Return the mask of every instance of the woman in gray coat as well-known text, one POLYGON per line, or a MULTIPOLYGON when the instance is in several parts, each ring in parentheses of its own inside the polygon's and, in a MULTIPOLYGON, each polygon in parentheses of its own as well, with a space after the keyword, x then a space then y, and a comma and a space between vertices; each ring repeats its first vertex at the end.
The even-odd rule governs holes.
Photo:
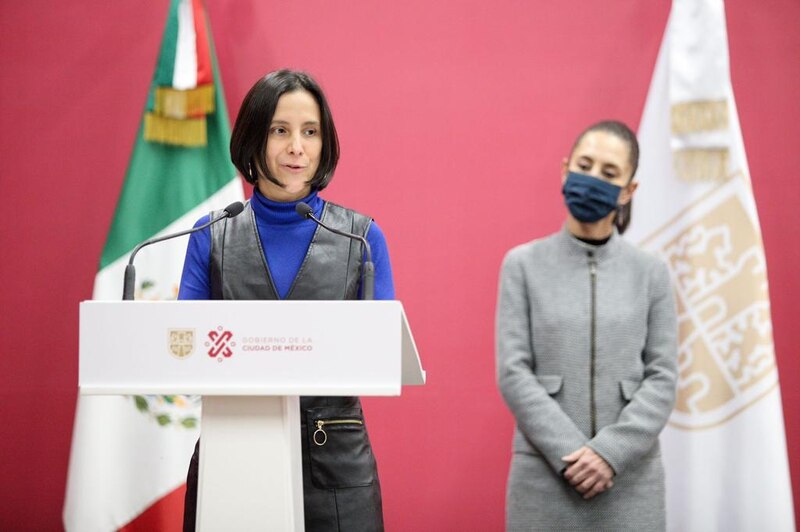
POLYGON ((633 179, 638 161, 638 142, 629 128, 620 122, 608 121, 592 125, 579 136, 568 158, 563 161, 562 177, 567 216, 563 229, 556 234, 515 247, 505 257, 501 271, 496 326, 497 376, 500 389, 516 421, 506 503, 507 530, 664 530, 664 473, 657 439, 674 405, 676 380, 677 331, 675 307, 668 270, 663 262, 635 248, 620 237, 630 220, 631 200, 638 184, 633 179))

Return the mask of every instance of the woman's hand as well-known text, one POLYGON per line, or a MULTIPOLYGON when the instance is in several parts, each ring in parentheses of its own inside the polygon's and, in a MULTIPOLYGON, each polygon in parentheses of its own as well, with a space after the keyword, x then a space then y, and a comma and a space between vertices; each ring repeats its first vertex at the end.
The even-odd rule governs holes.
POLYGON ((563 474, 564 478, 582 495, 584 499, 589 499, 613 486, 614 471, 607 462, 589 447, 584 446, 561 459, 569 464, 563 474))

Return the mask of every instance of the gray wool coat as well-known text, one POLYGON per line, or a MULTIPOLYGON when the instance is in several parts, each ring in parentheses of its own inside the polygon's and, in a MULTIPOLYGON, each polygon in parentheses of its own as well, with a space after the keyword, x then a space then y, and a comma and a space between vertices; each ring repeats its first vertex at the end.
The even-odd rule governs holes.
POLYGON ((506 255, 501 270, 496 323, 497 378, 500 390, 516 421, 506 503, 507 530, 664 530, 664 479, 658 437, 672 409, 675 397, 677 344, 676 312, 668 270, 662 261, 630 245, 615 233, 604 246, 590 246, 575 238, 565 228, 557 234, 516 247, 506 255), (614 487, 586 501, 560 476, 565 466, 562 457, 586 445, 604 458, 615 471, 614 487))

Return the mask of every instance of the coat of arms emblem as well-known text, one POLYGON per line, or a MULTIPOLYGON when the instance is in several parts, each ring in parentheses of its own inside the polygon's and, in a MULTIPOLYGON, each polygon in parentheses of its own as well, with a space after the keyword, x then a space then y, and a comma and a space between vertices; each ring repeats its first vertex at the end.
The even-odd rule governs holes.
POLYGON ((177 358, 182 359, 191 355, 194 351, 195 335, 194 329, 168 329, 168 347, 171 354, 177 358))

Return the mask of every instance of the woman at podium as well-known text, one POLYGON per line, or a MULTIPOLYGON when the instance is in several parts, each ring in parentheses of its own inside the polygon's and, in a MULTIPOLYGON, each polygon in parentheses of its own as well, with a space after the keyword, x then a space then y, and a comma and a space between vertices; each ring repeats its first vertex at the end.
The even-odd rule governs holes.
MULTIPOLYGON (((320 194, 331 182, 339 157, 339 144, 330 108, 319 85, 306 73, 281 69, 259 79, 245 97, 232 131, 231 158, 238 171, 254 189, 241 214, 192 235, 188 246, 178 299, 287 300, 333 300, 361 298, 363 250, 359 242, 321 228, 312 220, 297 213, 298 204, 305 203, 316 218, 330 227, 365 238, 370 244, 375 273, 374 299, 394 299, 394 288, 388 251, 383 232, 371 218, 323 199, 320 194)), ((382 501, 376 465, 358 397, 301 397, 301 406, 304 506, 305 527, 309 531, 383 531, 382 501)), ((184 522, 184 530, 195 529, 199 441, 188 472, 184 522)), ((213 213, 200 219, 195 226, 208 222, 213 213)))
POLYGON ((630 221, 630 203, 638 183, 633 180, 638 162, 638 144, 634 133, 621 122, 604 121, 587 128, 577 139, 568 158, 564 158, 561 177, 567 218, 561 232, 515 247, 506 255, 501 271, 496 323, 497 373, 499 388, 516 421, 512 458, 507 486, 506 521, 507 530, 663 530, 665 526, 664 477, 658 438, 673 407, 677 374, 677 323, 669 273, 665 263, 625 242, 620 236, 630 221))

